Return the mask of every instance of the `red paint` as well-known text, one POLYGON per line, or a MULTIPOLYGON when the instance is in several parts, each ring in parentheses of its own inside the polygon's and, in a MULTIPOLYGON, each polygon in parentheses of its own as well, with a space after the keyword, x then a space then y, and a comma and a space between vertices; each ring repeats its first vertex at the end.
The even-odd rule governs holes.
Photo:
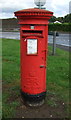
POLYGON ((20 42, 21 46, 21 88, 23 92, 31 94, 38 94, 46 91, 46 58, 48 49, 47 42, 48 44, 47 38, 48 40, 48 20, 52 17, 53 13, 49 11, 35 8, 31 8, 33 9, 28 9, 15 12, 15 16, 17 16, 19 20, 20 28, 20 34, 21 44, 20 42), (37 39, 37 53, 33 55, 31 54, 27 55, 27 40, 30 39, 37 39), (30 29, 31 24, 32 25, 34 25, 34 29, 30 29), (44 68, 40 68, 41 65, 44 65, 44 68))

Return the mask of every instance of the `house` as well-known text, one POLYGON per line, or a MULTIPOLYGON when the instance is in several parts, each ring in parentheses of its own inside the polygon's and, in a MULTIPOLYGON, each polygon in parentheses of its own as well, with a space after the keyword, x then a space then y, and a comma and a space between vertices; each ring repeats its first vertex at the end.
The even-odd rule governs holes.
POLYGON ((61 22, 57 21, 53 22, 56 23, 63 24, 61 22))

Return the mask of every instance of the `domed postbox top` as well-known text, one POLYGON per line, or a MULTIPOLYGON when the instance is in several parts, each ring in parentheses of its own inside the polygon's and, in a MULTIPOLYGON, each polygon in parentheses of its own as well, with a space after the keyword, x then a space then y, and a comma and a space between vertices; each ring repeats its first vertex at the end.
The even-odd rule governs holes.
POLYGON ((47 18, 47 16, 49 20, 53 15, 53 12, 47 10, 36 8, 31 8, 29 9, 25 9, 18 11, 14 12, 15 16, 20 17, 34 17, 39 18, 37 17, 47 18))

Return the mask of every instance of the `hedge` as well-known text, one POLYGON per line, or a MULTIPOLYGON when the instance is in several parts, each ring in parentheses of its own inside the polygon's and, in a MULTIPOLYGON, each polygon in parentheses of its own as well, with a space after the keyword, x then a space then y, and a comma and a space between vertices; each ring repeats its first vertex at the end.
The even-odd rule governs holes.
POLYGON ((49 26, 49 31, 58 31, 71 32, 71 22, 70 24, 66 23, 61 24, 57 23, 51 23, 47 26, 49 26))

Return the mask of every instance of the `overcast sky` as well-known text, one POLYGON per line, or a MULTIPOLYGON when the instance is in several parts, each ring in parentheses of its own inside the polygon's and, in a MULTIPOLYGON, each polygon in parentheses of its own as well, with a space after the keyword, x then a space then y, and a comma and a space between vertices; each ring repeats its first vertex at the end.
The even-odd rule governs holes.
MULTIPOLYGON (((19 10, 24 9, 36 7, 34 3, 34 0, 0 0, 0 19, 3 18, 10 18, 14 17, 14 12, 19 10)), ((46 5, 45 6, 47 10, 54 12, 54 15, 57 17, 62 17, 66 15, 70 12, 71 12, 71 2, 69 1, 71 1, 71 0, 50 0, 46 0, 46 5), (70 3, 70 5, 68 4, 70 3), (70 8, 68 7, 70 6, 70 8)))

